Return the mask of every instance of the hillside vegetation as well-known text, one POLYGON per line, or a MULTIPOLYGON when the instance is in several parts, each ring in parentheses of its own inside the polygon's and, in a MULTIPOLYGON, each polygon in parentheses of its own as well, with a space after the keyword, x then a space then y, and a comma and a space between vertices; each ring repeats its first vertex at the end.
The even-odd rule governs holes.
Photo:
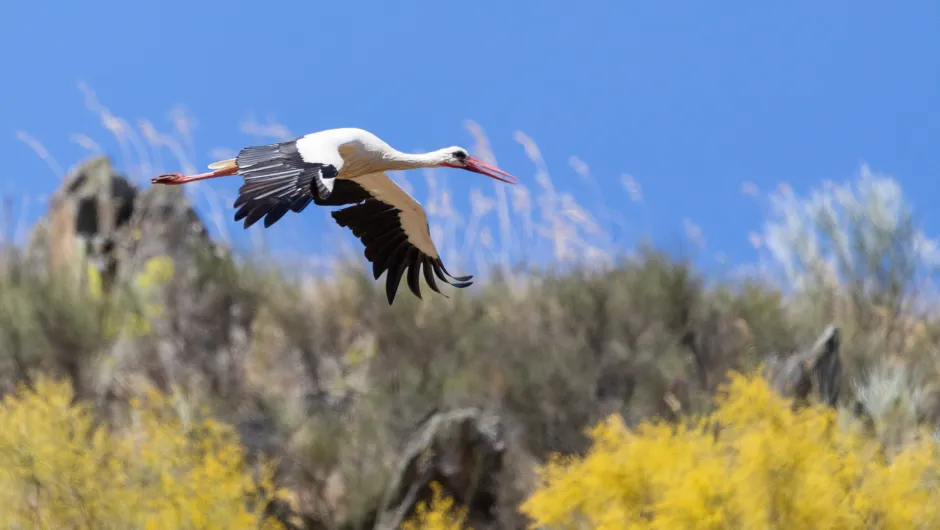
MULTIPOLYGON (((248 528, 370 528, 408 517, 410 528, 523 528, 530 523, 555 528, 701 528, 837 527, 842 528, 928 528, 936 520, 935 385, 940 380, 932 283, 936 246, 919 232, 894 180, 863 170, 857 182, 825 186, 803 199, 786 190, 772 196, 767 225, 758 238, 762 265, 734 276, 707 279, 692 264, 649 246, 628 254, 611 247, 598 267, 570 261, 558 250, 558 268, 522 271, 502 265, 472 288, 442 296, 400 297, 392 308, 360 259, 338 262, 330 277, 292 273, 260 254, 235 252, 211 238, 179 188, 137 188, 114 174, 107 160, 95 159, 69 175, 27 243, 5 246, 0 269, 0 389, 8 397, 0 409, 0 525, 12 528, 248 528), (833 408, 811 403, 795 408, 754 375, 769 353, 785 357, 806 348, 830 323, 840 329, 841 391, 833 408), (481 411, 496 428, 466 412, 459 428, 421 437, 447 411, 481 411), (491 447, 500 457, 479 477, 466 444, 491 447), (431 463, 405 458, 433 437, 431 463), (82 208, 89 208, 99 221, 89 228, 82 208), (115 195, 117 178, 130 190, 115 195)), ((578 229, 548 217, 537 222, 568 235, 553 240, 577 241, 578 229)), ((524 144, 545 179, 534 145, 524 144)))

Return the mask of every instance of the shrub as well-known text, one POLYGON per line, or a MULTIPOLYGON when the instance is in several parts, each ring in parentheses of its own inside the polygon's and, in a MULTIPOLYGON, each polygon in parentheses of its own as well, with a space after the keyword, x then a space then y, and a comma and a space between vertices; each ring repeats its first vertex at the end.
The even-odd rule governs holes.
POLYGON ((876 441, 861 434, 856 425, 839 426, 835 411, 819 406, 794 410, 790 402, 774 394, 762 378, 735 374, 717 397, 718 410, 692 424, 645 423, 631 431, 614 415, 591 431, 592 447, 584 457, 555 457, 540 470, 540 486, 520 508, 537 526, 552 528, 711 528, 829 528, 852 529, 875 528, 937 528, 940 523, 940 492, 937 488, 938 453, 929 435, 916 439, 896 457, 889 459, 876 441))
POLYGON ((416 506, 414 515, 400 526, 402 530, 461 530, 465 527, 466 509, 455 507, 454 501, 445 495, 440 484, 435 482, 431 484, 432 494, 431 502, 421 502, 416 506))
POLYGON ((0 407, 0 519, 7 528, 93 528, 97 529, 168 528, 281 528, 280 524, 262 514, 274 494, 272 467, 263 462, 255 473, 246 471, 245 456, 232 429, 213 421, 184 421, 175 413, 170 400, 153 391, 130 405, 127 429, 97 427, 92 413, 86 405, 74 402, 71 384, 40 377, 32 390, 21 387, 16 395, 7 396, 0 407))

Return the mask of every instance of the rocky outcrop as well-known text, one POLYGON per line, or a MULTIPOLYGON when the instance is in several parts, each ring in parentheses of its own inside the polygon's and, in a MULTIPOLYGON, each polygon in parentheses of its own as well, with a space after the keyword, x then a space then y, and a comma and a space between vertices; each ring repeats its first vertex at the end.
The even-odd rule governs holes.
POLYGON ((815 386, 820 401, 832 407, 837 405, 841 388, 842 364, 839 351, 840 339, 838 327, 828 326, 813 345, 805 351, 783 358, 777 355, 770 355, 767 360, 766 375, 777 392, 786 397, 794 398, 799 401, 804 401, 809 397, 815 386))
MULTIPOLYGON (((159 315, 148 314, 149 340, 133 343, 122 336, 113 347, 109 358, 126 361, 161 387, 197 375, 203 379, 213 395, 224 396, 236 393, 240 377, 230 355, 240 342, 245 344, 251 317, 251 308, 237 296, 237 285, 221 271, 232 264, 225 250, 211 240, 207 228, 191 205, 181 187, 151 186, 141 189, 115 170, 107 157, 95 157, 77 166, 66 177, 50 199, 48 214, 34 227, 26 253, 30 269, 56 275, 71 274, 83 279, 85 267, 93 267, 99 274, 102 289, 108 293, 114 285, 129 286, 147 284, 146 279, 138 281, 151 263, 159 263, 164 281, 158 288, 146 288, 146 300, 134 300, 134 304, 160 308, 159 315)), ((108 382, 112 387, 102 391, 119 394, 120 382, 108 382)))
POLYGON ((50 199, 48 214, 34 227, 27 250, 33 265, 39 267, 51 266, 57 269, 74 264, 82 255, 107 278, 114 278, 118 261, 115 250, 133 214, 138 191, 126 177, 115 172, 108 157, 96 157, 79 165, 68 174, 50 199))
POLYGON ((186 262, 194 252, 200 253, 213 247, 206 229, 180 188, 157 186, 141 191, 129 180, 114 169, 109 157, 94 157, 78 165, 68 174, 50 199, 48 213, 34 228, 27 251, 37 266, 69 266, 82 259, 99 270, 107 286, 120 275, 133 275, 152 256, 167 256, 176 261, 186 262))
POLYGON ((499 494, 498 478, 503 469, 506 446, 503 424, 499 418, 474 408, 432 414, 410 439, 402 456, 395 475, 386 492, 374 526, 374 530, 393 530, 410 517, 418 503, 431 500, 431 484, 436 482, 442 486, 446 494, 468 508, 468 523, 476 529, 495 527, 499 494))

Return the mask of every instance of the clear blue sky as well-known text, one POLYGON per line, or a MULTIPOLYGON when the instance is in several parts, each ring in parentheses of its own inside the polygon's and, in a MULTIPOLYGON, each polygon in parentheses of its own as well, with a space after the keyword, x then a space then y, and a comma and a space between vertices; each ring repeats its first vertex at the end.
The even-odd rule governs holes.
MULTIPOLYGON (((574 154, 589 165, 610 207, 629 220, 642 221, 669 245, 681 237, 684 217, 700 225, 709 249, 743 260, 752 254, 746 234, 760 227, 761 208, 739 191, 746 180, 765 191, 786 180, 800 193, 824 179, 851 179, 863 161, 897 178, 931 227, 940 227, 940 217, 932 211, 940 191, 940 6, 936 0, 876 1, 682 2, 512 0, 463 2, 404 1, 146 2, 32 0, 8 4, 0 21, 0 64, 6 80, 0 87, 0 151, 4 159, 3 189, 23 197, 51 191, 56 177, 14 133, 27 130, 66 168, 88 154, 68 138, 73 133, 88 134, 115 156, 119 150, 86 106, 76 84, 83 80, 113 113, 130 119, 147 118, 167 130, 169 109, 181 104, 199 124, 194 133, 198 168, 211 161, 212 148, 236 149, 262 140, 241 133, 238 125, 252 115, 263 121, 269 115, 296 133, 353 125, 371 130, 404 151, 473 144, 463 122, 472 118, 486 130, 501 166, 532 183, 535 171, 512 135, 520 129, 537 141, 557 186, 591 206, 596 193, 584 190, 567 160, 574 154), (643 188, 644 209, 628 200, 619 176, 631 173, 643 188)), ((319 215, 283 221, 285 234, 324 222, 319 215)), ((477 176, 450 171, 444 175, 459 193, 477 176)), ((212 185, 234 191, 237 181, 212 185)))

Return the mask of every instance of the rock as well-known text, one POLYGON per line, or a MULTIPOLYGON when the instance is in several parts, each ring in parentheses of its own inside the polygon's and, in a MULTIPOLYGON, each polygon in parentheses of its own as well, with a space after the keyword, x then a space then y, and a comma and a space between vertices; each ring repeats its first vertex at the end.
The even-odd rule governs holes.
POLYGON ((215 249, 206 228, 179 187, 154 186, 141 191, 127 178, 115 171, 108 157, 94 157, 78 165, 68 173, 50 199, 48 214, 36 224, 30 240, 29 253, 34 258, 47 258, 52 265, 73 265, 82 257, 99 270, 105 283, 109 284, 119 276, 130 276, 139 272, 149 257, 164 256, 185 262, 201 251, 215 249))
POLYGON ((838 329, 830 325, 824 331, 811 348, 803 352, 784 358, 772 354, 767 360, 766 375, 777 392, 784 396, 794 398, 800 401, 807 399, 813 390, 814 382, 821 401, 835 408, 839 398, 841 386, 842 365, 839 352, 840 340, 838 329))
POLYGON ((116 273, 117 261, 114 251, 120 238, 120 232, 126 227, 132 216, 138 192, 131 182, 113 170, 110 160, 106 157, 95 157, 79 165, 64 178, 62 184, 49 200, 49 211, 33 230, 28 251, 33 263, 38 266, 51 265, 55 267, 73 265, 82 253, 91 265, 97 268, 107 282, 116 273))
POLYGON ((33 231, 27 253, 31 265, 60 274, 68 272, 82 279, 87 264, 98 270, 103 290, 109 291, 114 284, 134 288, 133 302, 138 311, 148 310, 149 340, 135 342, 133 337, 121 337, 110 352, 113 359, 125 360, 146 373, 162 388, 171 382, 179 383, 196 372, 215 397, 235 394, 241 376, 231 353, 241 343, 246 343, 252 314, 251 303, 239 298, 240 291, 225 272, 231 265, 227 251, 212 241, 206 227, 179 186, 151 186, 141 189, 115 171, 108 157, 95 157, 77 166, 65 178, 50 200, 49 211, 33 231), (158 258, 166 283, 138 288, 136 281, 154 258, 158 258))
POLYGON ((377 530, 394 530, 412 515, 417 504, 431 499, 431 482, 439 483, 446 494, 468 509, 468 523, 475 528, 493 527, 496 521, 499 493, 498 477, 503 469, 503 460, 506 449, 504 427, 500 419, 474 408, 432 414, 409 440, 396 472, 385 494, 373 528, 377 530))

